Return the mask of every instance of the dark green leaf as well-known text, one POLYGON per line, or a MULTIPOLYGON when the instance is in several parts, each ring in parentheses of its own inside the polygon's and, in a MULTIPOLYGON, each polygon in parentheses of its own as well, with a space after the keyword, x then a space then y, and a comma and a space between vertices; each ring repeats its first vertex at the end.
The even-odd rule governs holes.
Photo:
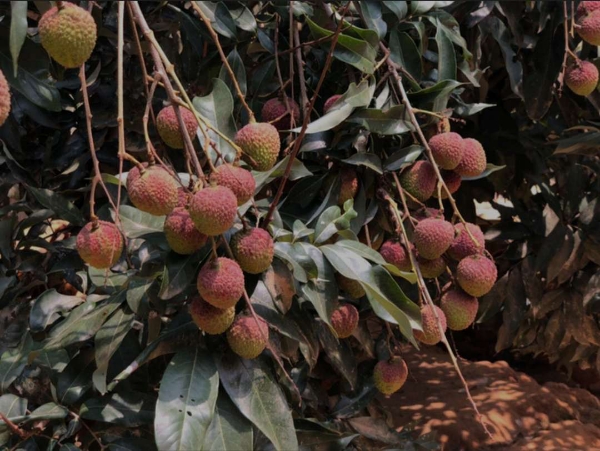
POLYGON ((34 302, 32 306, 29 318, 30 328, 32 332, 41 332, 49 325, 56 321, 62 313, 70 311, 70 310, 85 301, 79 297, 63 295, 59 293, 54 289, 50 289, 41 294, 34 302))
POLYGON ((393 30, 390 34, 389 42, 390 52, 390 59, 396 64, 402 67, 417 81, 421 79, 422 71, 422 58, 416 45, 408 33, 393 30))
POLYGON ((67 406, 77 403, 88 390, 93 387, 92 376, 94 369, 94 354, 93 350, 84 350, 72 360, 58 376, 57 389, 57 396, 60 403, 67 406))
POLYGON ((456 80, 456 66, 457 68, 456 56, 453 44, 444 28, 438 25, 435 39, 438 47, 438 81, 447 80, 456 80))
POLYGON ((220 394, 217 400, 216 407, 211 424, 206 432, 203 449, 214 451, 227 451, 231 450, 248 451, 253 451, 253 432, 251 423, 245 418, 231 401, 228 396, 224 394, 220 394))
POLYGON ((33 342, 28 332, 20 341, 17 347, 8 350, 1 354, 0 361, 0 393, 5 393, 9 388, 12 383, 22 372, 27 363, 29 353, 33 348, 33 342))
POLYGON ((236 38, 236 25, 226 5, 222 2, 215 3, 213 2, 197 1, 195 2, 211 22, 212 26, 216 32, 227 38, 233 39, 236 38))
POLYGON ((372 132, 383 135, 397 135, 413 130, 408 118, 405 113, 405 108, 402 106, 395 106, 385 111, 378 109, 361 109, 350 116, 346 121, 356 123, 372 132))
MULTIPOLYGON (((246 70, 242 60, 235 47, 226 58, 234 74, 241 91, 245 96, 247 89, 246 74, 246 70)), ((228 72, 223 65, 220 72, 219 77, 229 88, 230 92, 236 92, 228 72)))
POLYGON ((81 213, 71 202, 61 195, 48 189, 40 189, 32 187, 28 187, 28 189, 40 204, 49 209, 53 210, 57 216, 68 221, 74 225, 84 225, 86 221, 81 213))
POLYGON ((162 300, 167 300, 172 298, 183 292, 189 286, 197 273, 200 261, 210 252, 210 246, 205 248, 201 251, 187 256, 183 256, 172 252, 168 254, 165 264, 159 296, 162 300))
POLYGON ((155 397, 137 392, 133 391, 124 391, 121 393, 115 393, 109 396, 102 398, 93 398, 85 402, 80 409, 80 416, 85 419, 116 424, 126 427, 133 427, 151 423, 154 419, 154 413, 155 397))
MULTIPOLYGON (((119 214, 123 229, 128 238, 138 238, 151 233, 162 233, 164 224, 165 216, 155 216, 128 205, 122 205, 119 209, 119 214)), ((115 216, 113 210, 110 215, 115 216)))
MULTIPOLYGON (((0 397, 0 412, 10 420, 22 417, 26 414, 27 404, 27 400, 12 394, 5 394, 0 397)), ((0 419, 0 446, 5 445, 11 437, 12 433, 8 426, 0 419)))
POLYGON ((381 40, 386 36, 387 30, 387 23, 383 20, 381 6, 380 2, 372 0, 364 0, 359 2, 361 7, 364 18, 368 28, 375 31, 378 35, 381 40))

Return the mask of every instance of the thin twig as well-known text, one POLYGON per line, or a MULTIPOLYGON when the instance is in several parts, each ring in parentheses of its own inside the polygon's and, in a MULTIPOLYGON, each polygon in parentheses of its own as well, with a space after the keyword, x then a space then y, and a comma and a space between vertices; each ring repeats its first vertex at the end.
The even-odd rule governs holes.
MULTIPOLYGON (((298 70, 298 74, 300 86, 301 100, 301 109, 303 119, 306 115, 310 115, 310 111, 308 110, 309 102, 307 94, 305 77, 304 72, 304 63, 302 59, 302 52, 300 44, 300 39, 298 27, 294 26, 293 30, 294 42, 296 46, 295 53, 296 63, 298 70)), ((291 5, 290 10, 291 12, 291 5)))
POLYGON ((122 184, 122 177, 124 161, 125 149, 124 111, 123 100, 123 59, 124 37, 124 2, 118 2, 118 33, 117 56, 117 89, 118 111, 117 117, 118 133, 118 143, 119 171, 117 197, 117 213, 119 210, 121 200, 122 184))

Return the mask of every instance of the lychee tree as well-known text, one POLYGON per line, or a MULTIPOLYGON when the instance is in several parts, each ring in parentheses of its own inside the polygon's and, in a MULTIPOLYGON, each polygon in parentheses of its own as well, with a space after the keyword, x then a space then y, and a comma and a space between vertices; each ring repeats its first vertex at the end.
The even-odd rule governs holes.
MULTIPOLYGON (((410 449, 434 449, 435 436, 414 437, 381 420, 379 398, 401 390, 411 370, 401 357, 404 347, 443 344, 463 379, 448 338, 490 327, 497 333, 496 348, 541 354, 570 368, 600 368, 600 331, 594 309, 600 256, 596 226, 597 162, 592 155, 598 140, 598 71, 595 64, 599 2, 581 2, 573 13, 568 3, 494 2, 156 2, 15 2, 0 5, 0 137, 3 143, 0 164, 0 306, 7 319, 0 343, 0 446, 97 449, 232 449, 367 448, 388 445, 410 449)), ((465 403, 479 419, 480 413, 464 381, 465 403)))

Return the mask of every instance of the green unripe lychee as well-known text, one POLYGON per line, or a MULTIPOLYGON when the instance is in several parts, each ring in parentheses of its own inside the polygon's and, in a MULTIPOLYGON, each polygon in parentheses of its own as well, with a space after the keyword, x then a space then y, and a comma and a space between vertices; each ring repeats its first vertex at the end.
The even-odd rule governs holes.
POLYGON ((256 187, 256 182, 251 172, 240 167, 229 164, 222 164, 211 174, 210 179, 211 183, 227 187, 234 193, 237 199, 238 206, 240 206, 247 202, 253 195, 256 187))
POLYGON ((351 304, 344 304, 334 310, 331 316, 331 324, 339 339, 349 338, 358 326, 359 316, 358 310, 351 304))
POLYGON ((462 158, 464 150, 463 147, 464 146, 463 139, 460 135, 454 132, 449 132, 436 135, 431 138, 428 143, 435 161, 441 169, 453 170, 460 162, 462 158))
POLYGON ((447 266, 443 258, 439 257, 432 260, 428 260, 423 258, 419 258, 418 261, 421 274, 424 278, 436 278, 441 276, 445 271, 447 266))
POLYGON ((171 249, 177 253, 187 255, 194 253, 202 247, 207 242, 207 236, 198 231, 193 222, 187 209, 183 207, 176 207, 172 212, 167 215, 164 225, 164 231, 166 239, 171 249))
POLYGON ((456 278, 461 288, 467 293, 475 297, 480 297, 488 293, 495 284, 497 277, 497 269, 493 261, 482 255, 471 255, 461 260, 457 267, 456 274, 456 278))
POLYGON ((440 303, 440 307, 446 317, 447 324, 449 329, 457 331, 463 330, 470 326, 474 321, 477 314, 479 304, 477 298, 473 297, 461 290, 457 289, 451 289, 442 296, 440 303))
POLYGON ((468 256, 473 254, 482 253, 484 249, 485 243, 484 235, 480 228, 476 225, 471 223, 466 223, 466 229, 463 223, 455 224, 455 237, 447 252, 450 257, 459 261, 468 256), (467 231, 468 230, 476 241, 475 243, 467 231))
POLYGON ((233 322, 235 315, 235 307, 231 307, 226 309, 220 309, 215 307, 198 297, 191 302, 189 309, 190 314, 195 324, 206 333, 211 335, 215 335, 223 333, 230 327, 233 322))
POLYGON ((336 279, 339 289, 343 291, 347 294, 349 298, 354 299, 359 299, 363 297, 366 293, 363 287, 358 281, 350 279, 340 274, 336 274, 336 279))
POLYGON ((236 318, 234 322, 227 332, 227 340, 232 351, 241 357, 248 359, 252 359, 260 355, 265 348, 268 342, 269 332, 267 323, 260 318, 257 320, 252 316, 241 315, 236 318))
POLYGON ((158 216, 166 215, 174 209, 178 201, 178 186, 176 181, 166 170, 159 166, 152 165, 145 167, 142 171, 136 166, 130 170, 126 182, 129 197, 134 206, 143 211, 158 216))
POLYGON ((280 150, 280 140, 278 131, 273 125, 266 123, 250 123, 238 131, 235 137, 235 143, 242 149, 243 153, 242 158, 256 170, 261 171, 266 171, 272 168, 277 160, 280 150))
POLYGON ((79 254, 83 260, 91 266, 96 268, 103 269, 109 268, 115 265, 119 259, 122 253, 124 244, 122 236, 116 225, 105 221, 97 221, 97 224, 90 222, 83 227, 77 236, 76 245, 79 254))
POLYGON ((391 361, 381 360, 375 366, 373 372, 373 379, 376 389, 383 394, 388 396, 398 391, 405 383, 407 379, 408 373, 407 365, 403 359, 399 357, 394 357, 391 361))
POLYGON ((596 66, 592 63, 587 61, 577 60, 568 67, 565 73, 565 84, 576 94, 582 96, 587 96, 594 92, 598 84, 599 76, 599 72, 596 66))
POLYGON ((263 121, 270 123, 278 130, 290 130, 292 123, 292 117, 295 124, 296 124, 300 117, 300 109, 298 103, 294 100, 288 97, 287 101, 290 109, 290 114, 286 107, 285 101, 278 98, 274 98, 267 101, 263 106, 261 113, 263 121))
POLYGON ((428 218, 419 222, 415 228, 413 236, 413 242, 420 256, 426 259, 433 260, 438 258, 447 250, 454 240, 454 228, 452 224, 442 219, 428 218))
POLYGON ((325 101, 323 108, 323 114, 326 114, 336 102, 338 99, 342 97, 342 95, 341 94, 337 94, 332 96, 325 101))
POLYGON ((218 308, 225 309, 232 307, 236 304, 243 294, 244 290, 244 275, 238 263, 226 257, 220 257, 206 263, 199 272, 197 280, 197 287, 200 295, 205 301, 218 308))
MULTIPOLYGON (((184 141, 174 107, 172 105, 164 108, 159 112, 156 118, 156 124, 159 135, 164 142, 170 147, 176 149, 184 149, 184 141)), ((198 128, 198 124, 192 112, 184 107, 178 107, 187 132, 192 140, 195 136, 198 128)))
POLYGON ((8 117, 10 113, 11 107, 11 98, 9 86, 5 77, 2 71, 0 69, 0 126, 2 126, 8 117))
POLYGON ((204 188, 194 194, 189 206, 190 215, 195 225, 200 232, 208 236, 214 236, 222 234, 232 227, 237 213, 238 202, 236 196, 229 188, 217 185, 204 188))
POLYGON ((480 142, 471 138, 466 138, 464 141, 464 149, 463 156, 459 164, 455 169, 455 172, 461 176, 466 177, 473 177, 481 175, 485 171, 487 164, 486 152, 480 142))
POLYGON ((383 243, 379 251, 386 262, 392 264, 401 271, 412 271, 412 265, 408 254, 405 247, 397 241, 393 240, 389 240, 383 243))
POLYGON ((400 177, 400 183, 403 189, 418 200, 423 202, 429 199, 433 194, 437 184, 437 180, 434 168, 430 162, 426 161, 417 161, 409 168, 403 171, 400 177))
POLYGON ((424 331, 414 330, 413 332, 415 338, 423 344, 434 345, 440 342, 447 328, 446 318, 443 312, 439 307, 435 306, 432 308, 428 305, 424 305, 421 309, 422 327, 424 331), (442 327, 442 331, 438 326, 438 323, 436 319, 436 313, 442 327))
POLYGON ((253 229, 242 230, 234 234, 230 241, 230 246, 234 257, 244 271, 251 274, 259 274, 267 270, 270 266, 272 262, 274 253, 274 245, 273 240, 270 235, 266 230, 258 228, 251 228, 253 229))
POLYGON ((90 13, 76 5, 64 1, 62 8, 53 7, 43 14, 38 24, 39 35, 41 44, 51 57, 66 68, 77 68, 88 60, 95 46, 97 35, 96 24, 90 13))

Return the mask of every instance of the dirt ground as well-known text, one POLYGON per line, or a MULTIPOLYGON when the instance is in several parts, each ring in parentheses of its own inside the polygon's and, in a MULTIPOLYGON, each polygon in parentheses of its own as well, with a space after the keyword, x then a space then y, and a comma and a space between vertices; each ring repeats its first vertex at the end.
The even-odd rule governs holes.
POLYGON ((444 451, 480 450, 531 451, 591 451, 600 450, 600 399, 586 390, 569 387, 563 383, 547 382, 541 385, 530 377, 511 368, 503 361, 494 362, 482 361, 477 362, 461 361, 461 367, 475 401, 491 434, 487 436, 470 405, 461 382, 444 350, 436 347, 427 347, 418 352, 406 346, 403 354, 410 372, 409 379, 401 391, 382 402, 392 415, 394 424, 403 425, 412 421, 417 423, 416 429, 421 435, 435 430, 444 451))

